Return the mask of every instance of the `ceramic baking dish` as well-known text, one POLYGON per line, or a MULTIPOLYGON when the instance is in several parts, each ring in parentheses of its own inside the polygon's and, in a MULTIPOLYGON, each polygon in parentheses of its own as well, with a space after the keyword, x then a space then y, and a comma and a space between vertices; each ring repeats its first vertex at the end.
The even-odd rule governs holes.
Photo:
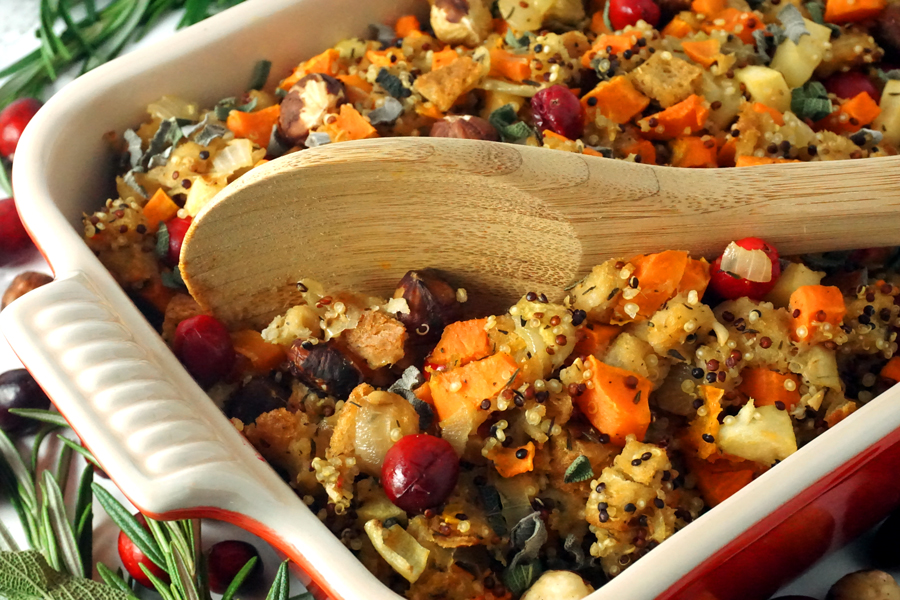
MULTIPOLYGON (((199 388, 81 239, 81 214, 95 209, 107 196, 113 161, 102 136, 140 123, 148 103, 167 93, 209 104, 245 88, 255 62, 264 58, 273 61, 272 80, 288 72, 297 62, 350 35, 365 35, 369 22, 388 22, 423 2, 383 0, 251 0, 156 45, 127 56, 82 77, 53 98, 30 125, 18 148, 13 179, 23 220, 56 274, 56 281, 15 302, 0 314, 0 323, 13 348, 125 494, 143 511, 158 518, 208 517, 232 522, 272 542, 302 569, 301 577, 320 598, 383 600, 400 598, 369 573, 258 455, 199 388)), ((591 600, 710 599, 763 599, 830 550, 875 523, 900 501, 900 388, 895 388, 855 413, 665 543, 591 596, 591 600)))

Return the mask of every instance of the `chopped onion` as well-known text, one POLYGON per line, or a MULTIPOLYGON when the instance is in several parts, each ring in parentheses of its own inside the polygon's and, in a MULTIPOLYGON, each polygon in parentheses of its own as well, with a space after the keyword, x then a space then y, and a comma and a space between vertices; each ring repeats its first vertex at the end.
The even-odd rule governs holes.
POLYGON ((217 175, 228 176, 241 169, 253 166, 253 143, 248 139, 241 138, 230 141, 227 146, 216 154, 212 164, 213 170, 217 175))
POLYGON ((147 106, 151 117, 158 118, 162 120, 166 120, 171 118, 184 119, 195 121, 199 118, 198 106, 175 96, 165 96, 147 106))
POLYGON ((731 242, 723 253, 721 264, 722 271, 733 273, 752 282, 766 283, 772 280, 772 262, 763 250, 748 250, 739 246, 735 242, 731 242))
POLYGON ((430 552, 425 548, 412 536, 398 524, 385 529, 380 521, 373 519, 365 523, 364 528, 375 549, 394 570, 410 582, 415 582, 425 570, 430 552))
POLYGON ((486 78, 478 87, 487 91, 501 92, 523 97, 531 97, 535 95, 539 88, 535 86, 524 84, 517 84, 508 82, 498 79, 490 78, 486 78))
POLYGON ((409 314, 410 310, 409 306, 405 298, 399 297, 401 298, 391 298, 384 306, 384 311, 394 317, 397 313, 405 314, 409 314))

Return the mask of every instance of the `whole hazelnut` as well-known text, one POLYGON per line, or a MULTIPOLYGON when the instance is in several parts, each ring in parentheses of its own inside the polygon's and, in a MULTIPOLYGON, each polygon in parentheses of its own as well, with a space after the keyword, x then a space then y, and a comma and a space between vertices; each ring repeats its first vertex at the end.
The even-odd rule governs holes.
POLYGON ((302 143, 312 129, 323 125, 328 114, 337 112, 338 108, 347 101, 343 82, 325 74, 313 73, 300 79, 290 90, 282 102, 278 125, 278 132, 285 140, 295 145, 302 143))
POLYGON ((0 304, 0 308, 4 308, 18 298, 35 289, 53 281, 53 278, 45 273, 27 271, 17 275, 3 294, 0 304))
POLYGON ((487 121, 479 117, 468 115, 449 115, 434 123, 430 132, 430 137, 438 137, 495 141, 499 141, 497 130, 487 121))
POLYGON ((492 19, 489 4, 483 0, 434 0, 431 8, 430 21, 433 29, 438 39, 447 44, 463 44, 471 47, 475 47, 485 40, 491 31, 492 19))
POLYGON ((405 299, 409 308, 409 313, 398 313, 398 319, 406 326, 411 342, 435 342, 440 338, 444 328, 448 325, 460 319, 462 308, 457 298, 456 290, 451 286, 432 268, 415 271, 409 271, 400 281, 392 297, 405 299))

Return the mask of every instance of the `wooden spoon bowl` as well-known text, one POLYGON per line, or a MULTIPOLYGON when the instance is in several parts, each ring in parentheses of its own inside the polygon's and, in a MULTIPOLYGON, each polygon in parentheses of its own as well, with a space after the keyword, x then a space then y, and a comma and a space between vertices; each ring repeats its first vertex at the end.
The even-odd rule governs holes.
POLYGON ((900 244, 900 157, 778 165, 749 168, 697 170, 653 166, 510 144, 439 138, 382 138, 330 145, 291 154, 254 169, 226 188, 197 216, 186 236, 181 255, 181 271, 190 292, 201 305, 231 326, 262 326, 301 299, 295 282, 306 277, 320 281, 326 288, 389 296, 406 270, 432 266, 444 272, 453 284, 467 287, 470 299, 480 310, 501 310, 530 289, 556 296, 603 260, 668 249, 687 250, 696 255, 714 256, 731 240, 752 235, 771 241, 783 255, 900 244))

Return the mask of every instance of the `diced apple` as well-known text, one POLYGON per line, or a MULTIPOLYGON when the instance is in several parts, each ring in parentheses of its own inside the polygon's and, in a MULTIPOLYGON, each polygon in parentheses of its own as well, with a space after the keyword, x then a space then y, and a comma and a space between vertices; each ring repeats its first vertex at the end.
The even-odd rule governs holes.
POLYGON ((884 141, 895 146, 900 142, 900 80, 890 80, 886 84, 882 93, 880 105, 881 111, 880 115, 876 118, 872 126, 874 130, 883 132, 884 137, 884 141))
POLYGON ((777 48, 771 64, 772 68, 782 73, 787 84, 791 88, 800 87, 809 80, 815 69, 823 59, 826 47, 831 35, 831 30, 827 27, 804 18, 806 27, 810 34, 802 36, 796 45, 791 39, 784 40, 777 48))
POLYGON ((780 410, 774 405, 755 407, 752 399, 741 410, 733 421, 726 420, 720 427, 716 442, 719 448, 725 453, 771 466, 777 460, 782 460, 797 450, 797 444, 790 415, 785 410, 780 410))
POLYGON ((790 263, 784 270, 778 279, 774 288, 765 296, 765 300, 772 303, 776 308, 787 308, 790 296, 797 288, 807 285, 818 285, 826 274, 823 272, 815 271, 800 263, 790 263))
POLYGON ((783 113, 790 109, 791 99, 791 93, 782 73, 771 68, 760 66, 749 66, 736 71, 735 76, 738 82, 743 83, 753 100, 774 108, 783 113))

